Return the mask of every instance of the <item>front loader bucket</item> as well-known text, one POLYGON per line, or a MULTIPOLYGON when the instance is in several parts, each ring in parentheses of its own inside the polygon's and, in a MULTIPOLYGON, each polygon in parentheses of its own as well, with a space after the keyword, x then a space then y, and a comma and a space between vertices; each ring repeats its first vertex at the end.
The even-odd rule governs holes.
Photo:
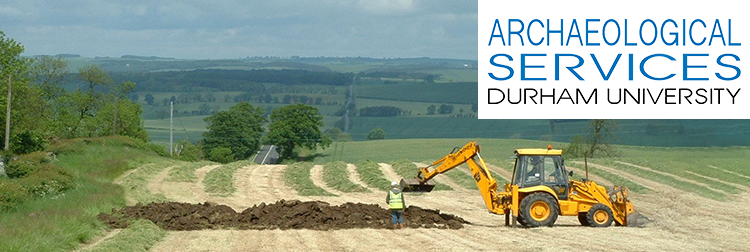
POLYGON ((400 183, 399 184, 402 189, 403 192, 429 192, 433 190, 435 186, 435 182, 431 180, 424 183, 417 179, 401 179, 400 183))
POLYGON ((626 216, 627 220, 627 226, 630 227, 645 227, 648 223, 653 222, 653 220, 643 215, 638 212, 634 212, 626 216))

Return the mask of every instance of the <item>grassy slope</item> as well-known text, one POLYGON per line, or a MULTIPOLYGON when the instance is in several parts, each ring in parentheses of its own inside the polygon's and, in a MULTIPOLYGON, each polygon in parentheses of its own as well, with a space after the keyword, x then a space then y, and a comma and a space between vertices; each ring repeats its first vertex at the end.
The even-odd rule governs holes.
POLYGON ((165 160, 152 152, 134 148, 130 139, 108 137, 99 139, 85 140, 76 140, 57 147, 65 152, 58 155, 55 163, 71 171, 78 183, 77 187, 55 197, 42 198, 24 203, 16 211, 1 213, 0 218, 0 251, 65 251, 77 248, 80 243, 89 241, 101 234, 106 227, 95 218, 97 214, 125 206, 124 191, 122 187, 114 184, 113 180, 127 170, 145 163, 150 163, 165 160))

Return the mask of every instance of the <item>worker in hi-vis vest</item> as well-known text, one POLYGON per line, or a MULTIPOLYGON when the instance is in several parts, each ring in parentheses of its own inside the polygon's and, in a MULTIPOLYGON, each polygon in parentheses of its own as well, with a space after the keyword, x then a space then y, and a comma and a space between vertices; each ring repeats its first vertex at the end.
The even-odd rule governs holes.
POLYGON ((392 189, 388 193, 386 200, 388 204, 391 211, 392 223, 394 229, 404 228, 403 211, 405 209, 405 205, 403 193, 398 187, 400 185, 395 181, 391 183, 392 189))

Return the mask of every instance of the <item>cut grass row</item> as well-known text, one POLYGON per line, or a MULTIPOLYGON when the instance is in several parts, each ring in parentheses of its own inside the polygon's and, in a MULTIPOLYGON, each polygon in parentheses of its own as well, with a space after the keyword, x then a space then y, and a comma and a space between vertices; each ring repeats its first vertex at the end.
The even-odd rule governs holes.
MULTIPOLYGON (((641 185, 623 177, 616 174, 611 173, 604 170, 589 166, 589 173, 596 175, 605 179, 611 182, 616 185, 621 186, 625 186, 632 191, 638 193, 645 193, 649 191, 649 189, 641 185)), ((503 163, 505 165, 498 166, 507 171, 513 173, 513 161, 507 161, 503 162, 497 159, 492 159, 491 162, 495 164, 503 163)), ((579 180, 583 179, 586 176, 583 174, 574 173, 573 177, 568 179, 579 180)), ((497 178, 499 184, 505 184, 510 182, 493 173, 493 176, 497 178)), ((571 162, 567 160, 566 165, 572 167, 576 168, 580 170, 584 170, 583 168, 576 165, 571 166, 571 162)))
POLYGON ((600 160, 594 160, 595 163, 617 168, 617 169, 637 176, 642 178, 647 179, 667 185, 683 191, 696 193, 700 196, 707 198, 725 201, 727 199, 725 195, 717 193, 701 185, 681 180, 678 180, 672 177, 651 171, 642 169, 627 165, 620 164, 608 159, 602 159, 600 160))
POLYGON ((368 192, 368 189, 356 184, 349 180, 349 174, 347 170, 347 164, 341 161, 334 162, 328 163, 323 166, 323 179, 326 184, 331 187, 342 192, 368 192))
POLYGON ((364 159, 366 160, 361 160, 356 163, 356 170, 359 174, 361 180, 371 188, 376 188, 381 190, 386 191, 390 189, 390 183, 384 176, 380 168, 379 164, 371 160, 364 159))
POLYGON ((251 161, 239 161, 220 166, 209 171, 203 181, 205 192, 215 196, 225 197, 233 194, 237 189, 234 183, 234 174, 241 168, 255 164, 251 161))
POLYGON ((167 160, 143 165, 139 167, 131 173, 124 177, 119 181, 125 188, 128 195, 136 202, 146 203, 155 202, 163 202, 168 200, 163 194, 153 194, 148 188, 148 184, 155 175, 162 171, 179 162, 180 161, 167 160))
MULTIPOLYGON (((649 189, 645 187, 640 184, 634 182, 619 175, 612 173, 606 171, 589 165, 589 173, 598 176, 607 180, 615 185, 619 186, 623 186, 627 187, 631 191, 637 193, 646 193, 650 191, 649 189)), ((579 180, 585 178, 585 174, 580 174, 575 173, 573 178, 579 180)), ((578 165, 572 166, 568 162, 567 166, 573 167, 584 172, 585 168, 583 166, 579 167, 578 165)))
POLYGON ((334 194, 330 193, 319 187, 314 184, 310 177, 310 171, 314 164, 307 162, 301 162, 288 165, 285 171, 284 176, 284 180, 287 186, 289 186, 297 191, 298 195, 303 196, 337 196, 334 194))
POLYGON ((445 175, 458 185, 466 189, 473 189, 477 188, 476 183, 473 178, 469 173, 470 173, 469 167, 464 165, 459 166, 441 175, 445 175))
POLYGON ((217 164, 212 162, 206 161, 199 162, 181 162, 172 167, 168 174, 167 181, 176 182, 197 182, 197 177, 195 171, 200 168, 210 165, 217 164))
MULTIPOLYGON (((658 162, 652 162, 631 158, 623 158, 618 161, 645 167, 646 167, 663 172, 669 173, 683 178, 695 181, 699 181, 706 184, 711 188, 726 192, 732 194, 737 194, 743 191, 735 186, 720 182, 706 179, 702 177, 685 171, 691 171, 695 173, 725 181, 739 184, 750 185, 750 181, 730 174, 722 174, 718 171, 714 169, 708 169, 704 167, 697 169, 680 162, 672 162, 666 161, 658 162)), ((633 167, 634 166, 618 163, 620 165, 629 166, 633 167)))
MULTIPOLYGON (((410 161, 406 160, 397 160, 399 161, 394 161, 391 165, 393 169, 397 174, 403 178, 412 178, 416 176, 418 169, 417 165, 410 161)), ((455 190, 447 185, 439 183, 438 182, 433 190, 455 190)))
POLYGON ((135 220, 130 226, 114 236, 103 241, 97 245, 83 250, 86 252, 96 252, 139 251, 147 251, 166 236, 167 232, 148 220, 135 220))

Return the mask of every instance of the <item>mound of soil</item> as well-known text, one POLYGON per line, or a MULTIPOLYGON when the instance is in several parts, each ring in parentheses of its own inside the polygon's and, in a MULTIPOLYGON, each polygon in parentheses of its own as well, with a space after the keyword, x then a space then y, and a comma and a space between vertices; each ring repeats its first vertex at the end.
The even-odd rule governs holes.
MULTIPOLYGON (((318 230, 364 228, 370 228, 381 229, 390 227, 390 210, 382 208, 375 204, 347 203, 337 206, 332 206, 326 202, 316 201, 281 200, 271 204, 261 203, 238 213, 228 206, 210 203, 194 204, 173 202, 142 204, 115 209, 109 214, 102 213, 98 216, 101 221, 114 228, 126 228, 133 219, 147 219, 166 230, 192 230, 229 228, 248 229, 313 229, 318 230)), ((443 228, 458 229, 468 222, 459 217, 448 214, 441 213, 437 210, 424 209, 416 206, 409 206, 404 212, 406 226, 412 228, 443 228)))

